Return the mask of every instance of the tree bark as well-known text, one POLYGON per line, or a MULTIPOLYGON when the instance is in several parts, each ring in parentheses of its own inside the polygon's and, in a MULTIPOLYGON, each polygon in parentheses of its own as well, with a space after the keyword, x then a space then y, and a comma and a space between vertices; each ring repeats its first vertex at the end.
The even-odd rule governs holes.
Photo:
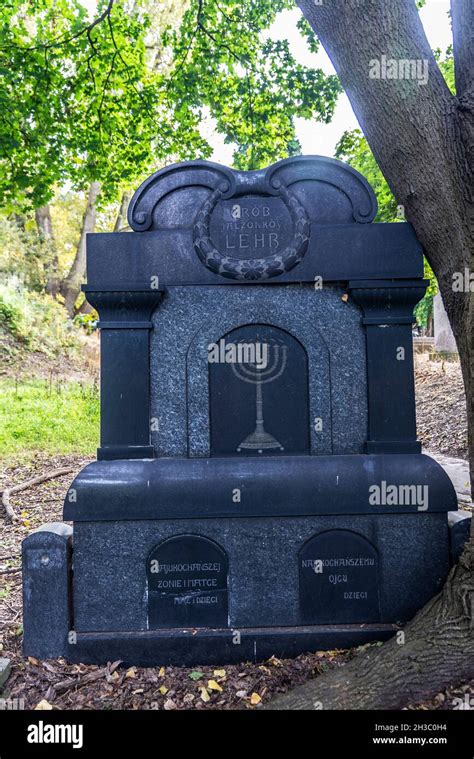
POLYGON ((51 217, 50 207, 49 204, 35 209, 35 217, 38 234, 43 247, 45 256, 46 292, 55 297, 59 292, 60 288, 59 267, 58 254, 51 217))
POLYGON ((19 230, 24 233, 26 230, 26 220, 24 215, 22 214, 15 214, 14 213, 13 218, 19 230))
POLYGON ((93 308, 88 302, 85 298, 84 299, 81 304, 76 310, 75 308, 75 314, 83 314, 83 315, 92 313, 94 309, 93 308))
POLYGON ((375 646, 364 650, 348 663, 316 678, 270 702, 265 708, 269 710, 338 709, 348 710, 373 709, 399 709, 411 703, 417 703, 447 687, 474 677, 474 638, 472 627, 474 588, 472 553, 465 553, 457 566, 453 568, 441 593, 422 609, 403 631, 404 638, 394 637, 382 646, 375 646))
POLYGON ((75 257, 69 273, 67 277, 62 284, 61 293, 65 300, 65 307, 71 317, 75 314, 74 308, 76 300, 79 294, 86 270, 86 235, 94 230, 96 219, 96 204, 98 196, 100 192, 100 182, 92 182, 89 188, 86 207, 83 219, 80 236, 76 251, 75 257))
POLYGON ((127 192, 123 192, 122 195, 119 210, 116 219, 114 227, 113 232, 120 232, 125 225, 126 227, 127 211, 131 196, 131 193, 127 192))
MULTIPOLYGON (((413 226, 436 277, 459 350, 467 401, 471 488, 474 471, 474 294, 467 285, 461 293, 452 288, 455 273, 474 272, 474 124, 473 69, 469 35, 474 23, 474 6, 470 0, 452 0, 457 96, 451 94, 434 59, 413 0, 327 0, 321 5, 309 0, 297 2, 330 57, 376 159, 398 203, 404 206, 406 218, 413 226), (374 60, 381 61, 384 54, 387 59, 418 61, 429 73, 425 84, 414 78, 370 78, 374 60)), ((361 654, 342 668, 319 678, 272 702, 269 708, 356 708, 397 708, 435 693, 448 684, 474 677, 474 533, 458 565, 451 573, 441 594, 430 602, 405 629, 405 645, 398 645, 395 639, 361 654)))

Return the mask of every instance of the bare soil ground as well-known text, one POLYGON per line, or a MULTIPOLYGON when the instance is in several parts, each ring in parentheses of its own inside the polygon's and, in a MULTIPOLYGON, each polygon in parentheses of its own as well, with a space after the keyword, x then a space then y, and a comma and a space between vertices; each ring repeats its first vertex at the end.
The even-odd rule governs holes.
MULTIPOLYGON (((61 521, 63 498, 75 474, 87 463, 87 459, 74 455, 49 457, 39 453, 0 469, 0 490, 51 470, 70 465, 75 470, 70 474, 45 482, 11 496, 11 503, 20 520, 13 524, 3 522, 1 526, 0 573, 0 655, 12 659, 12 670, 4 695, 24 700, 24 708, 85 709, 255 709, 277 695, 320 674, 329 668, 342 666, 357 650, 306 653, 295 659, 281 660, 273 658, 261 665, 245 662, 237 665, 201 666, 197 662, 194 668, 163 667, 123 669, 118 662, 111 662, 105 667, 67 664, 63 659, 45 662, 21 657, 22 621, 20 559, 21 541, 35 528, 48 521, 61 521)), ((417 362, 417 393, 419 434, 426 448, 455 457, 464 457, 466 450, 466 427, 463 388, 458 364, 434 364, 423 360, 417 362)), ((474 680, 449 689, 422 703, 407 705, 407 709, 436 710, 474 707, 474 680)))
POLYGON ((416 391, 417 425, 418 437, 425 449, 457 458, 467 459, 467 420, 464 388, 459 362, 430 361, 426 353, 416 357, 415 369, 416 391))

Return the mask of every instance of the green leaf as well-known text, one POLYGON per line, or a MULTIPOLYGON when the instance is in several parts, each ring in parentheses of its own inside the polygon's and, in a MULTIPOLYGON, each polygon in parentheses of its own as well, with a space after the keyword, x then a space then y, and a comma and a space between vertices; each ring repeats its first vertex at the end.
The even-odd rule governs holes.
POLYGON ((200 671, 193 671, 189 673, 188 677, 194 681, 196 681, 204 677, 204 673, 200 671))

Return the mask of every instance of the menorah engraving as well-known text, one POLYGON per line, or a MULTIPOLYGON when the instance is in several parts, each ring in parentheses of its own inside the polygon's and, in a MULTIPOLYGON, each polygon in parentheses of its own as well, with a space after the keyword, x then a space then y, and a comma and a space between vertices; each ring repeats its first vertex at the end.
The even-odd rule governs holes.
POLYGON ((263 386, 277 380, 285 370, 287 358, 287 346, 276 344, 267 344, 269 361, 265 368, 259 366, 256 362, 232 363, 232 370, 237 378, 247 383, 255 385, 255 429, 237 446, 237 452, 244 450, 256 450, 259 454, 266 450, 278 449, 283 452, 284 447, 277 439, 265 430, 263 411, 263 386))

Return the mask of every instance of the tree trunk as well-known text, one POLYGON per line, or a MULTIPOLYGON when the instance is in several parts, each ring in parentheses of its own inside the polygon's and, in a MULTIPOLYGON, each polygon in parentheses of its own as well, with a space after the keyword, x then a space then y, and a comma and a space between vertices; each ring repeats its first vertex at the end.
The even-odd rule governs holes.
POLYGON ((46 282, 45 289, 50 295, 55 296, 59 293, 60 286, 58 254, 54 234, 49 203, 39 208, 35 209, 35 219, 39 237, 44 251, 45 259, 45 263, 44 267, 46 275, 46 282))
POLYGON ((65 300, 65 306, 70 316, 74 316, 74 308, 86 271, 86 235, 94 230, 96 219, 96 203, 100 190, 100 182, 92 182, 89 188, 85 213, 84 213, 80 236, 76 251, 75 257, 69 273, 67 277, 62 284, 61 293, 65 300))
POLYGON ((474 590, 474 564, 472 551, 465 551, 458 565, 452 569, 442 592, 421 610, 403 631, 404 639, 396 636, 382 646, 375 646, 364 650, 348 663, 316 678, 270 702, 265 708, 270 710, 319 709, 355 710, 360 709, 397 709, 422 701, 446 688, 474 677, 474 638, 472 626, 474 590))
MULTIPOLYGON (((439 70, 420 21, 414 0, 330 0, 321 4, 308 0, 298 0, 299 5, 330 57, 376 159, 398 203, 404 206, 406 219, 411 222, 437 278, 444 303, 458 345, 467 401, 471 484, 474 472, 474 295, 469 285, 460 292, 452 287, 455 273, 474 272, 474 161, 474 74, 469 35, 474 23, 474 6, 470 0, 452 0, 452 9, 457 95, 452 96, 439 70), (429 73, 426 82, 409 78, 372 78, 383 55, 388 59, 417 61, 421 71, 429 73)), ((429 603, 405 629, 405 644, 398 645, 395 638, 382 646, 362 653, 342 668, 321 677, 274 701, 269 708, 360 708, 397 708, 430 695, 449 683, 464 681, 474 676, 474 533, 459 564, 451 573, 441 594, 429 603)))
POLYGON ((20 231, 24 233, 26 230, 26 220, 24 215, 22 214, 15 214, 14 213, 13 218, 16 224, 20 231))
POLYGON ((125 225, 126 227, 127 211, 131 195, 129 192, 123 192, 118 213, 116 219, 114 227, 113 232, 120 232, 125 225))
POLYGON ((94 309, 93 308, 85 298, 84 299, 81 305, 75 310, 75 314, 82 314, 84 315, 92 313, 94 309))

